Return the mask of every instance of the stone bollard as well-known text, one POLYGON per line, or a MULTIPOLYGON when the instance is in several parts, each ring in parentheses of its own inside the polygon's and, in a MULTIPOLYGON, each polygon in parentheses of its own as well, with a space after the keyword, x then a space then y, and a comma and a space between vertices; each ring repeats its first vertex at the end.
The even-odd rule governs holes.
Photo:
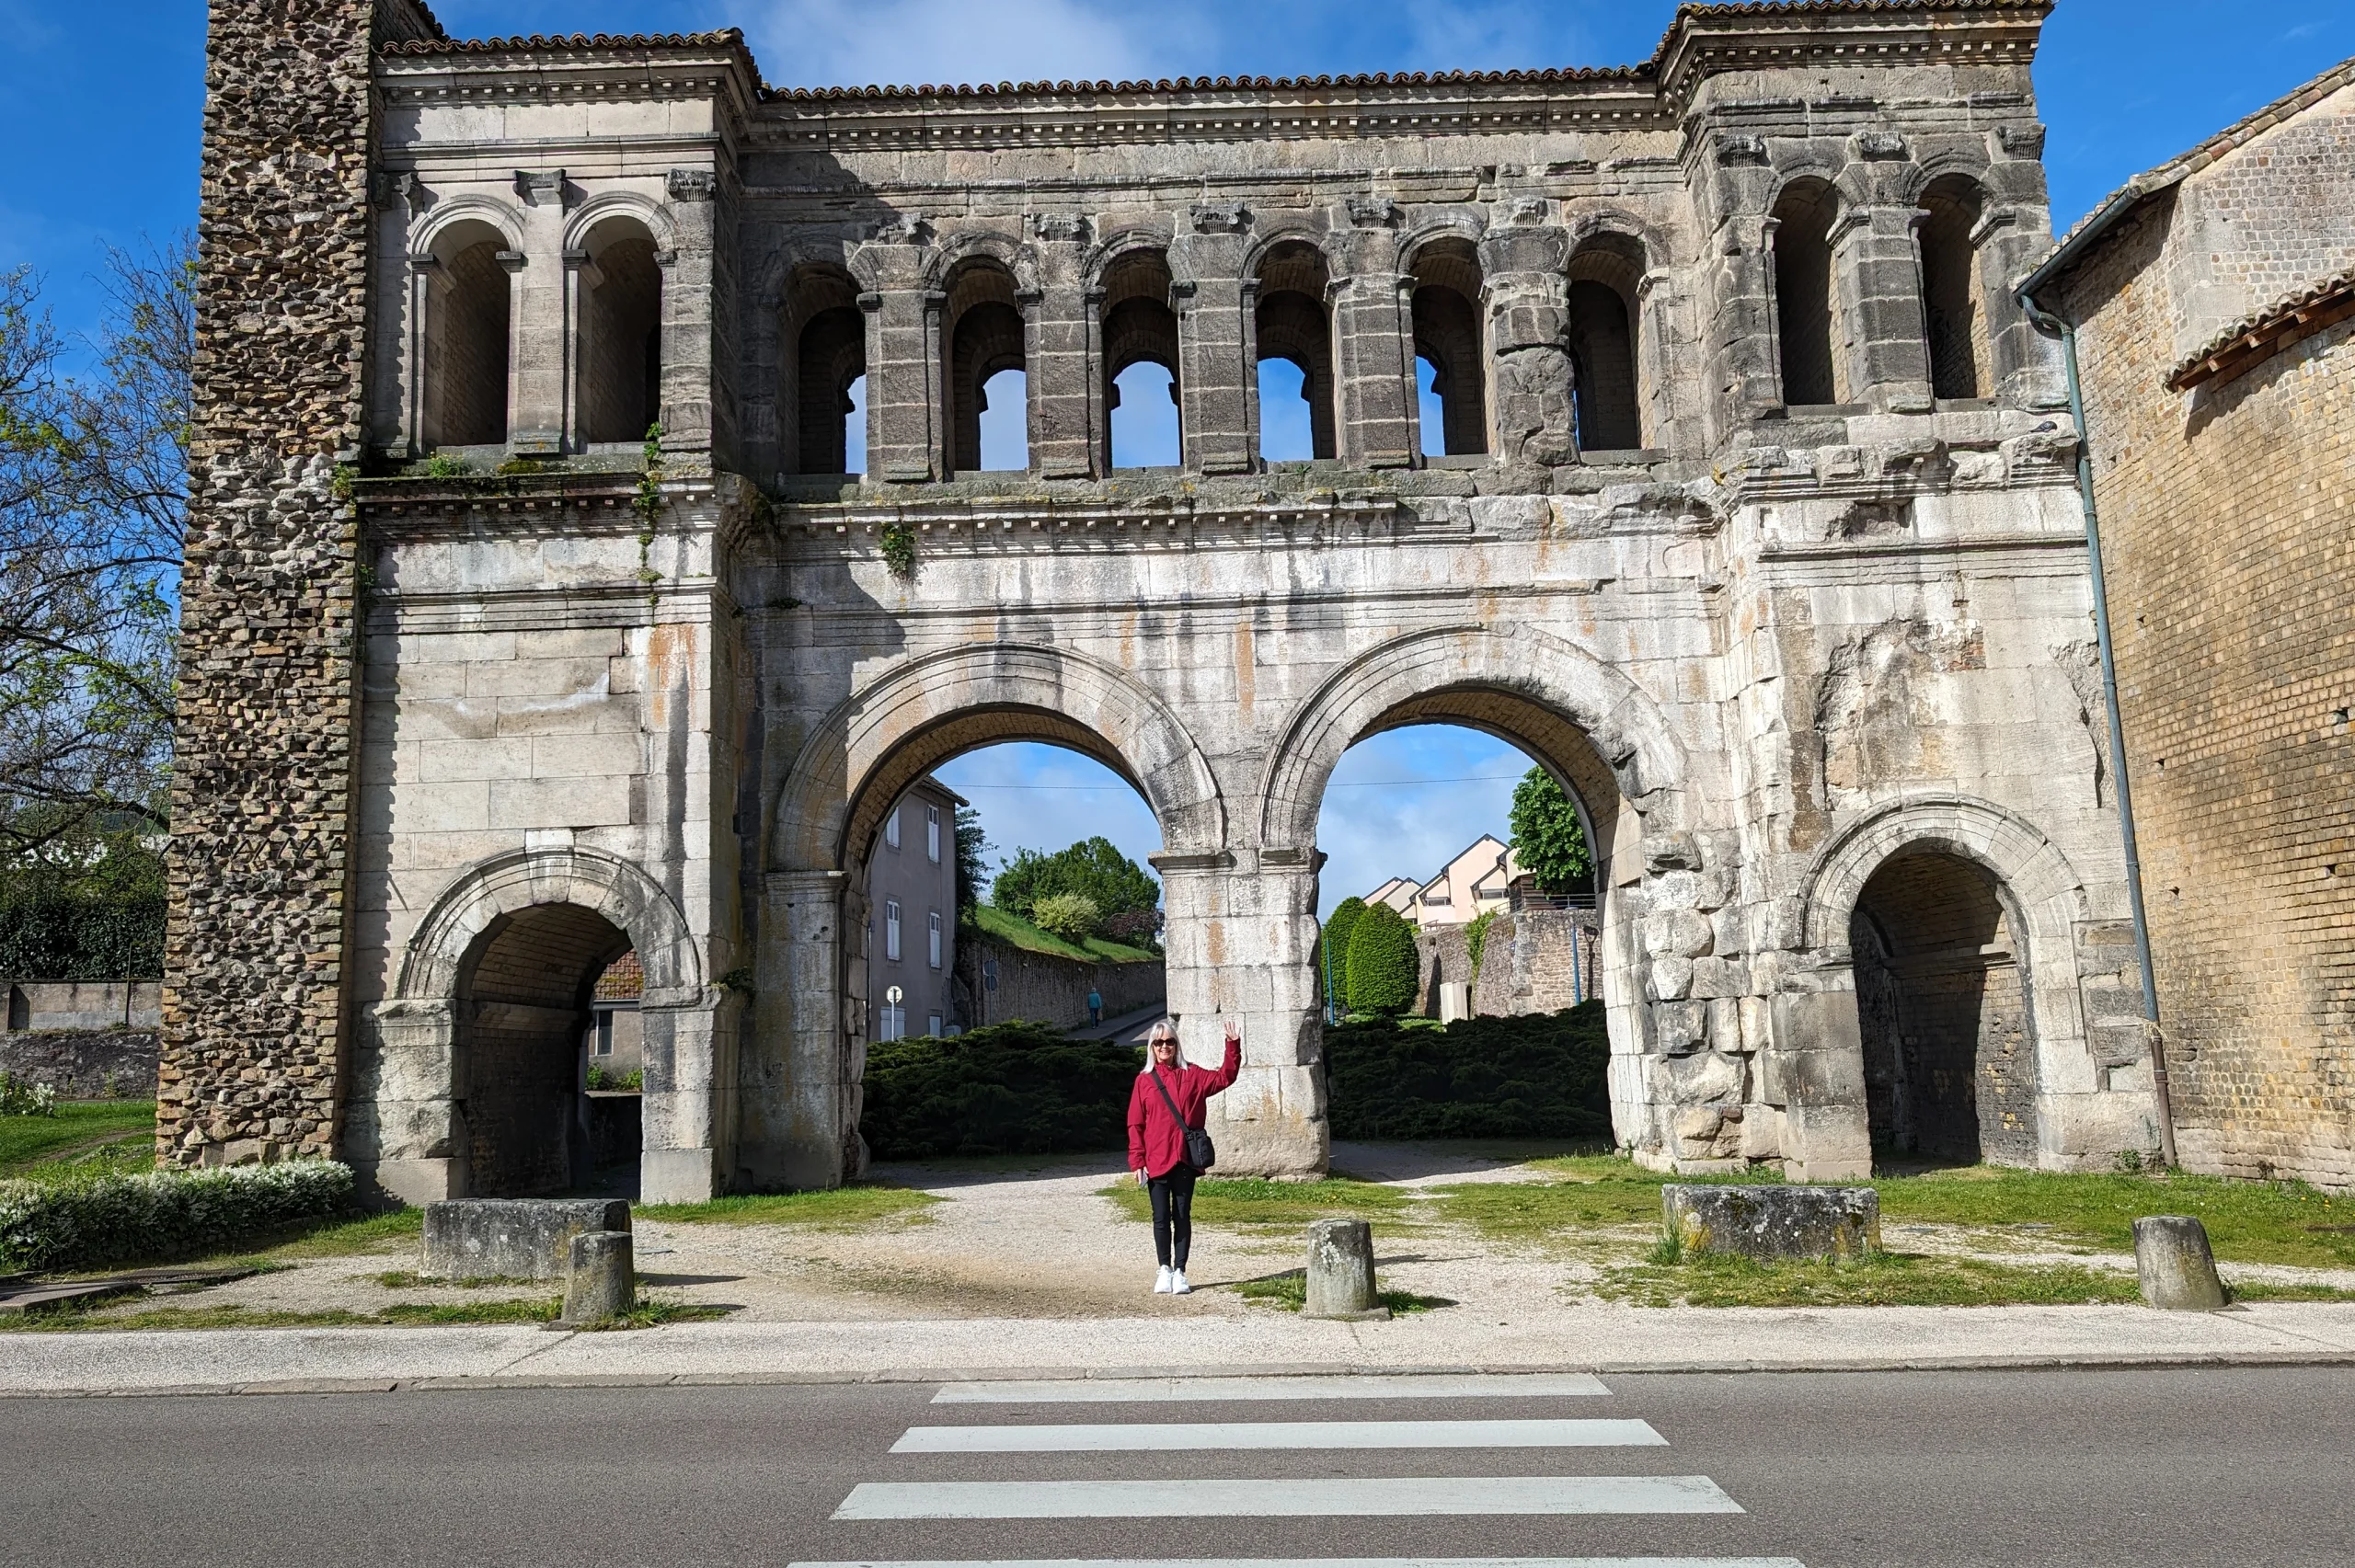
POLYGON ((2134 1221, 2135 1253, 2142 1296, 2150 1308, 2171 1310, 2214 1310, 2228 1305, 2228 1297, 2218 1274, 2203 1223, 2191 1216, 2141 1217, 2134 1221))
POLYGON ((629 1312, 636 1301, 633 1236, 627 1231, 592 1231, 574 1236, 560 1324, 577 1326, 604 1322, 629 1312))
POLYGON ((1309 1230, 1304 1317, 1354 1321, 1388 1320, 1389 1310, 1378 1304, 1370 1224, 1361 1220, 1330 1219, 1315 1221, 1309 1230))

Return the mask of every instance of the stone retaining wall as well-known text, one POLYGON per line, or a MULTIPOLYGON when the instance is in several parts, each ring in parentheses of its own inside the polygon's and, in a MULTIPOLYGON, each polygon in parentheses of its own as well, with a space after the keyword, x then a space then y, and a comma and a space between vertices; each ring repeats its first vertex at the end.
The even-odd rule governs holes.
POLYGON ((969 1001, 968 1027, 1028 1018, 1069 1028, 1088 1024, 1087 995, 1092 988, 1103 997, 1102 1016, 1108 1020, 1166 1000, 1166 968, 1161 963, 1088 963, 1010 946, 968 930, 959 932, 955 962, 969 1001), (983 960, 995 961, 997 988, 990 991, 983 983, 983 960))
POLYGON ((145 1098, 155 1094, 157 1082, 158 1036, 153 1028, 126 1030, 62 1030, 19 1031, 0 1034, 0 1070, 18 1078, 52 1085, 62 1099, 87 1099, 106 1097, 145 1098))

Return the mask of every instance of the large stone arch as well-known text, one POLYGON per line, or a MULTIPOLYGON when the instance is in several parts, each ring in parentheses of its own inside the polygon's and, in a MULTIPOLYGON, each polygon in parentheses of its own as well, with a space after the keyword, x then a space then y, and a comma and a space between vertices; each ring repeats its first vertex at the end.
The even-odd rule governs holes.
POLYGON ((643 869, 604 852, 575 846, 510 851, 472 866, 445 889, 405 944, 391 998, 369 1009, 346 1147, 364 1180, 387 1196, 416 1203, 469 1192, 467 1101, 475 1007, 467 994, 471 967, 511 928, 562 913, 585 929, 611 929, 638 952, 647 978, 642 1001, 645 1062, 640 1192, 649 1201, 701 1201, 721 1190, 732 1129, 733 1013, 723 992, 706 985, 704 956, 676 900, 643 869))
POLYGON ((1843 1053, 1858 1052, 1856 1070, 1829 1074, 1827 1082, 1854 1085, 1855 1093, 1814 1107, 1855 1121, 1846 1141, 1869 1139, 1863 1104, 1862 1045, 1849 927, 1860 898, 1875 874, 1901 854, 1947 854, 1979 867, 1991 878, 2015 933, 2035 1066, 2038 1163, 2050 1166, 2069 1163, 2070 1120, 2055 1098, 2087 1083, 2091 1075, 2078 935, 2093 913, 2085 884, 2056 842, 2017 813, 1974 796, 1943 792, 1906 792, 1845 826, 1821 848, 1803 880, 1798 934, 1813 963, 1820 1003, 1838 1008, 1837 1027, 1824 1032, 1843 1053))
POLYGON ((1199 746, 1168 704, 1128 674, 1083 654, 1043 645, 993 643, 952 647, 912 658, 893 667, 834 709, 804 743, 789 772, 775 815, 768 864, 775 871, 839 871, 856 862, 894 798, 923 773, 959 752, 1000 740, 1033 738, 1067 746, 1103 761, 1139 788, 1162 827, 1169 853, 1212 853, 1226 841, 1225 811, 1215 780, 1199 746))

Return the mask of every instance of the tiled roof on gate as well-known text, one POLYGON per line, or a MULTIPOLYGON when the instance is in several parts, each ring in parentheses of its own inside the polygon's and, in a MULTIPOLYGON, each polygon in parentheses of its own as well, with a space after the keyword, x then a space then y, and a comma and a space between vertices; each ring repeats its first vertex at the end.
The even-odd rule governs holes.
POLYGON ((743 47, 742 30, 734 28, 694 34, 606 34, 536 35, 472 40, 442 39, 390 42, 383 47, 382 53, 394 54, 488 53, 620 49, 743 47))
POLYGON ((1648 79, 1653 73, 1649 63, 1634 66, 1557 68, 1486 72, 1381 73, 1289 77, 1251 76, 1185 77, 1147 80, 1047 81, 971 85, 887 86, 775 88, 764 89, 766 97, 791 100, 826 100, 944 96, 961 97, 1063 92, 1134 94, 1222 90, 1300 90, 1312 88, 1466 85, 1547 84, 1574 81, 1648 79))
POLYGON ((2355 315, 2355 269, 2349 269, 2302 289, 2234 324, 2173 368, 2167 384, 2178 392, 2210 380, 2228 379, 2270 354, 2355 315))

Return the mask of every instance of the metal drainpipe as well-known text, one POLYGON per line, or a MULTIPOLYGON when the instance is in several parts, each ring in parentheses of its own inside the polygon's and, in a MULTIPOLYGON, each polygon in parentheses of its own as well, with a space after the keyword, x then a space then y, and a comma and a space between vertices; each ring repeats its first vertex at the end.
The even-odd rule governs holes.
POLYGON ((2063 349, 2070 406, 2078 439, 2077 477, 2088 550, 2090 577, 2115 791, 2120 820, 2125 868, 2139 967, 2163 1164, 2171 1170, 2178 1165, 2171 1099, 2119 699, 2098 522, 2089 432, 2082 392, 2074 327, 2068 320, 2040 308, 2026 287, 2016 296, 2034 325, 2040 330, 2059 338, 2063 349))

